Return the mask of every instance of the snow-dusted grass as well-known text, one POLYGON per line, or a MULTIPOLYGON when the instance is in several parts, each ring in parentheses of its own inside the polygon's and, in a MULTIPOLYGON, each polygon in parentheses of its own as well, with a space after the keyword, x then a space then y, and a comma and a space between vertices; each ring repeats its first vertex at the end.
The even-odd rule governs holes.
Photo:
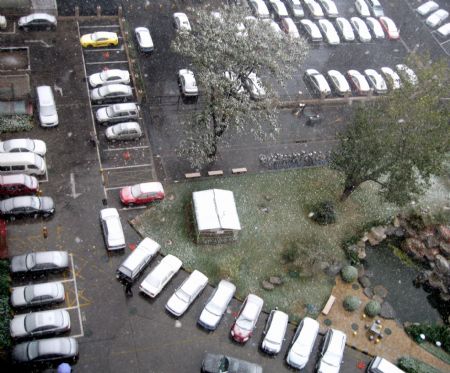
POLYGON ((329 296, 334 280, 324 274, 320 268, 321 263, 345 259, 341 246, 342 240, 356 233, 368 222, 381 219, 390 215, 394 212, 376 197, 374 186, 370 184, 364 185, 344 203, 339 203, 338 199, 342 188, 342 181, 337 173, 326 168, 311 169, 219 178, 165 185, 166 199, 160 204, 149 209, 131 222, 143 236, 151 237, 162 245, 162 252, 177 255, 183 262, 183 267, 189 270, 197 269, 204 272, 213 284, 222 278, 229 278, 237 285, 237 296, 244 298, 250 291, 264 297, 266 310, 277 307, 287 311, 297 319, 305 314, 306 305, 314 305, 319 311, 329 296), (211 245, 196 245, 194 241, 190 201, 192 192, 212 188, 233 190, 242 229, 239 240, 233 244, 211 245), (282 262, 281 251, 292 242, 297 242, 302 249, 302 256, 296 263, 307 263, 306 268, 313 269, 309 274, 300 272, 300 277, 294 278, 288 275, 286 264, 282 262), (318 225, 308 218, 311 206, 322 200, 335 200, 337 211, 337 223, 329 226, 318 225), (280 276, 285 283, 271 291, 262 290, 261 282, 271 276, 280 276))

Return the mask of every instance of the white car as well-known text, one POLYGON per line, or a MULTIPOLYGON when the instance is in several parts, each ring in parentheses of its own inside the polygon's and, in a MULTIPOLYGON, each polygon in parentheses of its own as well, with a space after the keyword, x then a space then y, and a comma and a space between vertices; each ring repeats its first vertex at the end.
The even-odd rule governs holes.
POLYGON ((371 15, 370 12, 369 8, 365 0, 355 0, 355 7, 358 13, 361 17, 368 17, 371 15))
POLYGON ((338 13, 339 15, 335 2, 332 0, 317 0, 325 11, 325 14, 330 18, 334 18, 338 17, 338 13))
POLYGON ((358 37, 361 42, 370 42, 372 39, 368 28, 364 21, 361 18, 357 17, 350 17, 350 22, 354 28, 357 33, 358 37))
POLYGON ((338 71, 336 70, 329 70, 327 73, 328 79, 330 82, 334 92, 340 96, 346 96, 350 94, 351 90, 347 80, 346 80, 344 75, 338 71))
POLYGON ((323 39, 322 35, 318 27, 315 23, 308 19, 302 19, 300 22, 307 33, 311 41, 315 42, 318 41, 322 41, 323 39))
POLYGON ((188 32, 191 31, 191 26, 188 18, 186 14, 181 12, 177 12, 173 14, 173 22, 174 26, 177 31, 184 31, 188 32))
POLYGON ((168 301, 165 307, 167 311, 174 315, 178 317, 182 315, 198 296, 203 290, 206 286, 208 282, 208 278, 204 274, 197 270, 194 270, 190 275, 181 285, 174 293, 168 301))
POLYGON ((138 122, 124 122, 108 127, 105 131, 105 135, 106 139, 110 141, 125 140, 132 140, 139 139, 142 135, 142 130, 138 122))
POLYGON ((442 26, 437 29, 437 33, 443 38, 449 37, 447 36, 450 35, 450 23, 446 23, 446 24, 442 26))
POLYGON ((268 9, 264 1, 262 0, 249 0, 249 4, 256 18, 269 18, 270 14, 268 9))
POLYGON ((125 248, 125 237, 123 231, 122 225, 120 219, 119 214, 116 208, 106 208, 101 210, 100 215, 100 220, 105 242, 108 251, 121 250, 125 248))
POLYGON ((312 17, 316 19, 323 17, 324 17, 324 14, 321 7, 320 6, 316 1, 312 0, 304 0, 306 5, 307 6, 312 17))
POLYGON ((384 16, 379 18, 379 21, 383 29, 386 34, 388 39, 393 40, 399 39, 399 31, 393 20, 387 17, 384 16))
POLYGON ((288 17, 289 15, 285 5, 284 4, 281 0, 269 0, 269 2, 273 11, 275 14, 275 16, 279 18, 288 17))
POLYGON ((326 41, 331 45, 336 45, 340 44, 340 39, 338 34, 332 23, 329 20, 325 19, 320 19, 318 22, 320 28, 325 36, 326 41))
POLYGON ((198 89, 196 81, 194 74, 191 70, 185 69, 180 69, 178 73, 178 83, 180 87, 181 92, 184 96, 188 96, 190 97, 194 96, 198 96, 198 89))
POLYGON ((95 73, 89 76, 88 80, 91 87, 94 88, 101 86, 112 84, 130 84, 130 76, 129 71, 125 70, 115 69, 109 69, 103 71, 99 73, 95 73))
POLYGON ((61 309, 53 310, 16 315, 10 322, 10 334, 12 338, 24 338, 39 337, 51 334, 56 334, 65 332, 69 330, 71 326, 69 313, 65 310, 61 309))
POLYGON ((140 51, 146 53, 151 52, 154 50, 154 46, 153 41, 148 28, 144 27, 136 27, 134 31, 136 40, 140 51))
POLYGON ((385 35, 382 27, 379 21, 376 19, 372 17, 367 17, 365 20, 375 39, 384 39, 385 37, 385 35))
POLYGON ((262 351, 266 352, 267 354, 274 355, 278 354, 280 351, 283 343, 288 323, 288 315, 282 311, 276 310, 272 310, 268 318, 265 328, 263 332, 264 337, 261 346, 262 351))
POLYGON ((420 14, 422 16, 424 16, 439 9, 439 5, 436 2, 432 1, 427 1, 427 2, 419 6, 416 10, 416 12, 420 14))
POLYGON ((231 83, 231 87, 232 93, 234 93, 241 94, 245 92, 245 88, 243 87, 242 83, 235 73, 231 71, 227 71, 224 73, 224 77, 231 83))
POLYGON ((381 71, 384 76, 385 80, 388 84, 391 89, 396 90, 394 89, 399 89, 401 86, 401 81, 399 76, 394 70, 389 67, 383 67, 382 66, 381 71))
POLYGON ((45 251, 43 252, 35 252, 14 256, 11 258, 10 267, 10 271, 13 275, 17 274, 28 273, 30 274, 39 273, 46 271, 64 271, 68 269, 69 265, 69 255, 67 251, 45 251))
POLYGON ((307 69, 305 73, 305 79, 310 85, 316 94, 317 94, 322 97, 325 97, 330 95, 331 94, 331 90, 324 76, 314 69, 307 69))
POLYGON ((139 287, 139 290, 144 293, 153 298, 157 296, 174 275, 178 272, 182 265, 182 261, 173 255, 169 254, 161 260, 161 261, 147 276, 142 282, 139 287))
POLYGON ((46 146, 45 142, 41 140, 27 139, 13 139, 4 141, 0 141, 0 153, 7 153, 28 152, 32 152, 41 156, 45 156, 46 152, 46 146))
POLYGON ((246 89, 247 89, 249 93, 251 98, 255 100, 263 99, 265 97, 266 93, 265 89, 262 84, 261 79, 253 72, 248 75, 244 80, 244 85, 246 89))
POLYGON ((281 29, 288 35, 292 38, 300 38, 300 35, 298 29, 296 25, 292 19, 288 17, 281 19, 281 29))
POLYGON ((13 307, 32 307, 55 303, 59 303, 65 301, 65 293, 63 284, 60 282, 49 282, 47 283, 35 284, 31 285, 16 287, 12 289, 11 293, 10 302, 13 307))
POLYGON ((440 25, 441 24, 448 18, 449 14, 449 12, 443 9, 439 9, 433 13, 429 16, 428 17, 425 22, 428 26, 433 28, 440 25))
POLYGON ((324 337, 324 341, 320 360, 317 365, 317 373, 338 373, 341 365, 346 341, 346 335, 341 331, 329 329, 324 337))
POLYGON ((384 16, 384 11, 379 0, 366 0, 367 3, 373 16, 374 17, 378 18, 379 17, 384 16))
POLYGON ((128 99, 132 97, 133 94, 132 89, 129 85, 121 84, 110 84, 93 89, 90 93, 91 101, 96 102, 94 103, 100 104, 105 101, 109 101, 119 99, 124 102, 128 99))
POLYGON ((347 19, 342 17, 338 17, 336 20, 336 24, 337 28, 340 32, 341 36, 343 40, 348 42, 356 40, 355 39, 355 37, 353 29, 350 23, 347 19))
POLYGON ((347 74, 347 78, 354 89, 359 95, 367 95, 371 92, 369 84, 364 76, 359 71, 355 70, 351 69, 353 70, 348 70, 347 74))
POLYGON ((271 28, 274 32, 275 34, 279 36, 282 35, 283 32, 278 24, 278 23, 271 19, 263 19, 262 21, 269 24, 271 28))
POLYGON ((287 6, 291 11, 294 17, 299 18, 304 17, 304 11, 302 6, 300 0, 285 0, 285 2, 287 5, 287 6))
POLYGON ((402 79, 407 81, 412 85, 417 85, 418 83, 418 79, 414 71, 404 64, 397 64, 395 67, 397 72, 402 79))
POLYGON ((369 83, 369 84, 373 89, 375 93, 379 94, 383 94, 387 93, 387 85, 383 77, 376 70, 372 69, 365 69, 364 73, 369 83))
POLYGON ((306 316, 300 323, 297 328, 291 343, 290 348, 286 360, 287 364, 296 369, 303 369, 307 364, 315 343, 319 330, 319 323, 315 320, 306 316))
POLYGON ((221 280, 218 285, 216 289, 208 300, 198 320, 198 324, 208 330, 215 330, 217 327, 231 300, 234 295, 236 290, 236 286, 230 282, 226 280, 221 280))
POLYGON ((232 326, 231 331, 231 335, 234 340, 239 343, 243 343, 247 342, 252 335, 264 303, 263 299, 253 294, 249 294, 243 303, 240 309, 237 317, 235 322, 232 326))

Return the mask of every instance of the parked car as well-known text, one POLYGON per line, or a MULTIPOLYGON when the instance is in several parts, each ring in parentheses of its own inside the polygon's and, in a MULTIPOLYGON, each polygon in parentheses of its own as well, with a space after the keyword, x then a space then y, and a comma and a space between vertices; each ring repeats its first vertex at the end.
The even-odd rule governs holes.
POLYGON ((111 141, 126 140, 134 140, 138 139, 143 135, 142 130, 138 122, 124 122, 108 127, 105 131, 105 135, 107 140, 111 141))
POLYGON ((321 357, 317 365, 317 373, 338 373, 341 365, 346 341, 346 336, 343 332, 333 329, 329 329, 325 335, 324 340, 323 346, 321 352, 321 357))
POLYGON ((358 39, 362 42, 370 42, 371 40, 372 39, 368 28, 364 21, 360 18, 356 17, 351 17, 350 22, 354 28, 357 33, 358 37, 358 39))
POLYGON ((34 29, 37 30, 55 30, 57 26, 57 19, 52 15, 44 13, 34 13, 29 15, 25 16, 19 18, 18 23, 18 28, 27 31, 34 29))
POLYGON ((336 45, 340 44, 340 39, 338 34, 332 23, 329 20, 325 19, 320 19, 318 22, 320 28, 325 36, 325 38, 330 45, 336 45))
POLYGON ((101 31, 83 35, 80 39, 81 46, 85 48, 96 47, 103 47, 118 46, 118 37, 117 33, 113 32, 101 31))
POLYGON ((428 26, 434 28, 438 26, 444 22, 448 17, 449 16, 449 12, 443 9, 439 9, 435 11, 435 12, 428 16, 425 22, 428 26))
POLYGON ((389 361, 379 356, 375 356, 371 361, 367 368, 367 373, 405 373, 405 372, 389 361))
POLYGON ((355 36, 352 27, 350 23, 347 19, 342 17, 338 17, 337 19, 336 17, 336 24, 337 28, 339 31, 343 40, 349 42, 349 41, 353 41, 355 40, 355 36))
POLYGON ((137 119, 139 116, 139 107, 134 103, 120 103, 118 104, 114 104, 101 108, 96 111, 95 115, 97 122, 103 125, 107 125, 111 123, 122 122, 128 120, 137 119))
POLYGON ((23 338, 39 337, 63 333, 70 330, 71 325, 69 313, 65 310, 61 309, 54 309, 56 310, 43 311, 17 315, 10 321, 10 333, 11 337, 16 339, 23 338))
POLYGON ((359 71, 355 70, 351 69, 353 70, 348 70, 347 75, 347 79, 349 80, 350 84, 356 92, 357 94, 362 95, 367 95, 371 92, 370 87, 365 77, 359 71))
POLYGON ((101 86, 112 84, 130 84, 130 76, 129 71, 125 70, 115 69, 107 69, 99 73, 95 73, 90 75, 88 79, 90 86, 94 88, 101 86))
POLYGON ((182 261, 173 255, 169 254, 161 260, 161 261, 147 276, 142 282, 139 287, 140 291, 144 293, 153 298, 157 296, 174 275, 178 272, 182 265, 182 261))
POLYGON ((132 97, 133 93, 131 88, 129 85, 121 84, 111 84, 103 86, 98 88, 94 88, 90 93, 91 101, 101 105, 104 101, 118 100, 125 102, 132 97))
POLYGON ((401 81, 399 76, 394 70, 389 67, 382 67, 381 70, 386 82, 388 85, 390 89, 399 89, 401 86, 401 81))
POLYGON ((191 27, 189 20, 186 14, 181 12, 177 12, 173 14, 173 22, 175 30, 181 32, 189 32, 192 30, 191 27))
POLYGON ((236 290, 236 286, 230 282, 226 280, 221 280, 217 287, 208 300, 198 320, 198 324, 208 330, 215 330, 217 327, 227 308, 229 303, 234 295, 236 290))
POLYGON ((268 9, 264 1, 262 0, 249 0, 249 4, 251 9, 252 9, 254 16, 258 18, 269 18, 270 14, 268 9))
POLYGON ((7 20, 5 16, 1 15, 0 16, 0 30, 5 30, 7 27, 7 20))
POLYGON ((432 1, 427 1, 427 2, 419 6, 416 10, 421 16, 424 16, 439 9, 439 5, 436 2, 432 1))
POLYGON ((0 153, 7 153, 28 152, 32 152, 37 154, 41 156, 45 156, 46 152, 46 145, 44 141, 31 139, 22 138, 20 139, 12 139, 4 141, 0 141, 0 153))
POLYGON ((262 84, 261 79, 254 72, 250 74, 244 79, 243 83, 245 87, 249 93, 251 98, 255 100, 263 99, 266 95, 266 93, 265 89, 262 84))
POLYGON ((267 320, 265 328, 263 332, 264 337, 261 344, 261 349, 268 354, 275 355, 279 353, 283 344, 288 322, 288 315, 282 311, 276 310, 272 310, 267 320))
POLYGON ((212 354, 207 352, 203 358, 201 370, 202 373, 262 373, 263 369, 260 365, 225 355, 212 354))
POLYGON ((285 5, 281 0, 269 0, 269 2, 274 13, 277 18, 279 18, 288 17, 289 15, 285 5))
POLYGON ((443 38, 447 38, 450 34, 450 22, 448 23, 447 23, 438 28, 437 31, 438 35, 443 38))
POLYGON ((315 23, 310 20, 306 19, 302 19, 300 22, 307 33, 309 37, 310 40, 314 42, 323 40, 322 35, 318 27, 315 23))
POLYGON ((39 190, 39 183, 36 177, 34 176, 23 174, 13 174, 9 175, 0 175, 0 197, 9 197, 25 195, 31 195, 36 194, 39 190))
POLYGON ((356 10, 361 17, 369 17, 370 15, 370 11, 368 6, 365 0, 355 0, 355 6, 356 10))
POLYGON ((321 7, 320 6, 316 1, 312 0, 304 0, 305 4, 307 7, 312 17, 313 18, 318 19, 325 16, 324 15, 324 14, 321 7))
POLYGON ((324 76, 316 70, 314 69, 307 69, 305 73, 304 77, 306 81, 312 88, 315 93, 322 97, 326 97, 330 95, 331 94, 331 90, 324 76))
POLYGON ((31 216, 35 218, 42 216, 46 219, 55 213, 55 205, 53 199, 50 197, 24 196, 19 196, 17 197, 13 197, 0 201, 0 214, 4 219, 15 220, 16 218, 27 217, 31 216))
POLYGON ((373 17, 378 18, 382 16, 384 16, 384 11, 379 0, 366 0, 368 6, 373 16, 373 17))
POLYGON ((399 32, 394 22, 390 18, 386 17, 380 17, 379 20, 380 23, 388 38, 388 39, 393 40, 399 39, 399 32))
POLYGON ((280 25, 281 23, 281 29, 288 35, 292 38, 299 38, 300 36, 298 29, 296 25, 292 19, 288 17, 286 17, 281 20, 280 25))
POLYGON ((318 0, 318 1, 324 10, 325 15, 330 18, 334 18, 338 17, 338 10, 334 1, 332 0, 318 0))
POLYGON ((196 81, 194 74, 191 70, 185 69, 180 69, 178 73, 178 84, 179 84, 182 95, 190 97, 194 96, 198 96, 198 89, 196 81))
POLYGON ((253 294, 249 294, 242 305, 239 312, 235 322, 232 326, 231 331, 231 335, 234 340, 239 343, 243 343, 247 342, 252 335, 261 311, 263 306, 264 301, 259 297, 253 294))
POLYGON ((69 256, 67 251, 45 251, 43 252, 35 252, 21 255, 13 256, 10 263, 10 271, 12 274, 25 273, 32 273, 48 271, 63 271, 69 268, 69 256))
POLYGON ((304 17, 304 10, 301 4, 300 0, 285 0, 285 3, 290 10, 291 10, 292 14, 295 18, 299 18, 304 17))
POLYGON ((144 53, 148 53, 153 51, 154 50, 154 46, 152 38, 149 29, 145 27, 137 27, 134 31, 139 50, 144 53))
POLYGON ((387 86, 385 81, 381 75, 376 70, 372 69, 367 69, 363 71, 365 75, 367 79, 367 80, 375 93, 379 94, 383 94, 387 93, 387 86))
POLYGON ((350 87, 348 83, 343 74, 336 70, 330 70, 327 72, 328 80, 331 84, 330 85, 335 93, 340 96, 346 96, 350 95, 351 91, 350 87))
POLYGON ((23 307, 33 307, 62 302, 65 300, 65 293, 63 284, 58 281, 56 282, 52 282, 16 287, 11 290, 10 302, 12 306, 16 308, 23 307))
POLYGON ((12 353, 12 358, 15 363, 29 363, 63 361, 75 362, 77 360, 79 349, 77 339, 70 337, 60 337, 58 338, 49 338, 26 342, 14 346, 12 353))
POLYGON ((120 199, 122 203, 129 206, 136 205, 140 205, 147 204, 153 202, 158 202, 164 199, 165 196, 163 187, 160 182, 147 182, 124 187, 120 191, 120 199))
POLYGON ((407 81, 413 86, 418 84, 418 79, 414 71, 410 68, 404 64, 397 64, 395 67, 398 74, 401 78, 403 81, 407 81))
POLYGON ((106 246, 107 250, 110 251, 120 250, 124 249, 126 245, 122 225, 120 219, 119 214, 116 208, 105 208, 100 211, 100 220, 106 246))
POLYGON ((175 316, 179 317, 183 314, 199 295, 201 293, 208 283, 208 278, 204 274, 197 270, 194 270, 189 276, 174 293, 168 301, 165 306, 166 310, 175 316))
POLYGON ((375 39, 384 39, 385 37, 384 31, 382 26, 378 20, 372 17, 367 17, 366 20, 367 25, 375 39))
POLYGON ((319 323, 315 320, 306 316, 300 323, 297 328, 291 343, 286 360, 287 364, 296 369, 303 369, 308 362, 316 340, 319 330, 319 323))

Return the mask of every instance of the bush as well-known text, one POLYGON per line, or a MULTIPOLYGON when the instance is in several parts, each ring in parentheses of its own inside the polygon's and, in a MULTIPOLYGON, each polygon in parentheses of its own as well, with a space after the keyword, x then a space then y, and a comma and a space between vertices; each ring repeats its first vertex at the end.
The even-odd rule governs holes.
POLYGON ((358 269, 354 267, 349 265, 344 267, 343 267, 341 271, 342 280, 348 283, 352 283, 353 282, 357 279, 358 275, 358 269))
POLYGON ((10 284, 9 269, 9 262, 6 260, 0 260, 0 350, 5 350, 11 346, 11 341, 9 328, 9 324, 11 317, 11 310, 9 304, 9 288, 10 284))
POLYGON ((313 208, 313 214, 312 219, 319 224, 324 225, 332 224, 336 222, 336 216, 334 203, 331 201, 323 201, 313 208))
POLYGON ((360 307, 361 303, 360 299, 358 297, 354 296, 348 296, 344 299, 343 304, 344 309, 350 312, 352 312, 356 310, 360 307))
POLYGON ((371 317, 375 317, 379 314, 381 310, 381 306, 379 302, 372 300, 366 304, 364 311, 367 316, 371 317))
POLYGON ((33 126, 31 121, 31 117, 28 115, 14 115, 12 116, 6 116, 0 117, 0 133, 10 132, 29 131, 33 128, 33 126))
POLYGON ((401 357, 398 361, 398 366, 407 373, 440 373, 440 371, 429 365, 419 360, 415 359, 411 357, 401 357))
POLYGON ((426 336, 426 340, 433 343, 440 341, 444 350, 450 353, 450 327, 445 325, 419 324, 413 324, 406 327, 405 330, 416 342, 421 343, 422 339, 420 338, 420 334, 424 334, 426 336))
POLYGON ((292 242, 288 244, 288 246, 283 249, 281 255, 282 258, 285 263, 291 263, 295 261, 299 255, 299 247, 297 243, 296 242, 292 242))

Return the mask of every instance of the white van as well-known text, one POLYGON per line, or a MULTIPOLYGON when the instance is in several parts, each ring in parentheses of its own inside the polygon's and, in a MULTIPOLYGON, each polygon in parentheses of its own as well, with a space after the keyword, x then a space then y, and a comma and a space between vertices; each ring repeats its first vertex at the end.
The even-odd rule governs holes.
POLYGON ((50 86, 40 86, 36 88, 37 92, 37 106, 39 114, 39 120, 42 127, 53 127, 58 125, 58 115, 56 110, 56 106, 54 98, 53 93, 50 86))
POLYGON ((22 173, 20 174, 35 175, 43 175, 46 173, 47 169, 45 160, 40 156, 34 153, 30 152, 26 152, 22 153, 0 153, 0 175, 15 174, 22 173))
POLYGON ((160 245, 158 243, 147 237, 141 241, 135 249, 118 268, 116 276, 118 279, 123 280, 130 282, 133 282, 145 268, 154 256, 158 253, 160 249, 160 245))
POLYGON ((382 357, 376 356, 371 362, 368 367, 367 370, 368 373, 404 373, 404 371, 399 368, 392 363, 382 357))

